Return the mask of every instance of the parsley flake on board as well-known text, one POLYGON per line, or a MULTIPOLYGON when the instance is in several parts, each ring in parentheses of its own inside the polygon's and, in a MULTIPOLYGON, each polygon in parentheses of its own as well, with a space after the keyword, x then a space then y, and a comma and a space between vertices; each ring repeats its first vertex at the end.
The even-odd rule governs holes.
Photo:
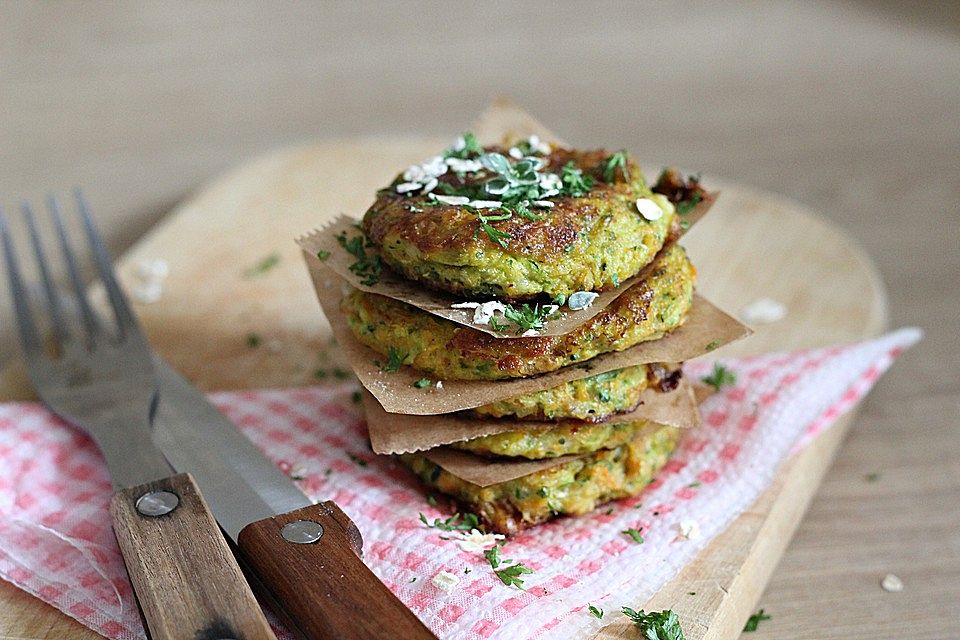
POLYGON ((244 270, 243 275, 246 278, 250 278, 265 274, 280 263, 281 258, 279 253, 274 252, 268 255, 253 265, 244 270))
POLYGON ((598 619, 602 619, 604 615, 604 611, 601 609, 591 604, 588 607, 589 613, 598 619))
POLYGON ((362 279, 361 283, 367 286, 371 286, 377 283, 383 268, 383 265, 379 256, 372 253, 368 255, 365 249, 365 239, 362 234, 348 239, 345 231, 336 236, 337 241, 345 250, 357 259, 348 269, 362 279))
POLYGON ((750 616, 742 632, 755 632, 758 628, 760 622, 771 619, 771 616, 765 614, 764 609, 761 608, 757 613, 750 616))
POLYGON ((603 164, 603 178, 605 182, 610 183, 614 182, 618 169, 626 182, 630 179, 626 152, 621 150, 606 158, 603 164))
POLYGON ((247 335, 246 342, 247 346, 251 348, 255 348, 259 346, 262 342, 261 337, 255 333, 251 333, 247 335))
POLYGON ((414 388, 422 389, 428 387, 432 384, 431 380, 427 378, 421 378, 413 383, 414 388))
POLYGON ((318 256, 316 257, 322 261, 328 260, 329 256, 331 255, 329 251, 323 250, 319 250, 316 255, 318 256))
POLYGON ((629 528, 621 532, 622 533, 630 537, 635 543, 642 544, 645 542, 640 531, 634 528, 629 528))
POLYGON ((638 612, 628 607, 622 607, 622 613, 631 619, 640 631, 644 640, 685 640, 678 618, 672 610, 667 610, 656 612, 645 613, 642 609, 638 612))
POLYGON ((718 392, 723 386, 736 384, 736 376, 733 372, 729 370, 723 365, 718 362, 714 364, 712 373, 708 376, 704 376, 700 379, 708 385, 712 387, 718 392))
POLYGON ((714 340, 709 343, 705 346, 705 350, 708 352, 712 351, 720 347, 720 343, 721 344, 719 340, 714 340))

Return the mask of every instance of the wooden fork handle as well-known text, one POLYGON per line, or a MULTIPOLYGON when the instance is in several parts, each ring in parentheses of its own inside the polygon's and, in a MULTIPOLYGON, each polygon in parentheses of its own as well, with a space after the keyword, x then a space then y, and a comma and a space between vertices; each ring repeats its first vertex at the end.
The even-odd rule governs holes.
POLYGON ((290 622, 307 640, 338 640, 361 639, 380 640, 437 640, 420 621, 370 570, 361 559, 362 541, 359 531, 347 515, 333 501, 318 504, 249 524, 239 534, 238 545, 245 564, 255 573, 260 583, 281 606, 290 622))
POLYGON ((276 640, 226 541, 192 477, 187 472, 115 492, 110 507, 114 529, 126 566, 152 640, 195 640, 201 638, 228 638, 238 640, 276 640))

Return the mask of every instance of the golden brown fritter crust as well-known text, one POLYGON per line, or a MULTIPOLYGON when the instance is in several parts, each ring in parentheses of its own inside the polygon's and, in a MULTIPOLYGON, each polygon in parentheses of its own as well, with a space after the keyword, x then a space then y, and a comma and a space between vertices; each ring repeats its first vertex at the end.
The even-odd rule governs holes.
MULTIPOLYGON (((530 208, 542 218, 533 221, 519 215, 489 223, 499 232, 507 234, 500 245, 481 230, 477 210, 462 206, 439 204, 424 195, 398 194, 392 187, 381 190, 363 220, 363 230, 388 265, 410 279, 430 287, 469 297, 496 297, 507 302, 545 294, 551 298, 580 291, 599 291, 613 288, 647 265, 675 230, 676 219, 670 202, 663 203, 664 216, 651 222, 637 212, 636 199, 654 197, 635 162, 629 161, 629 180, 625 180, 622 171, 615 171, 610 183, 604 182, 604 164, 610 153, 604 150, 584 151, 556 148, 546 157, 547 165, 542 171, 560 174, 564 165, 572 161, 594 180, 592 189, 582 197, 551 197, 555 207, 547 209, 530 208)), ((438 178, 442 186, 433 193, 442 193, 444 184, 462 189, 464 184, 480 189, 481 178, 467 174, 462 184, 452 171, 438 178)), ((504 148, 490 147, 486 150, 507 153, 504 148)), ((484 215, 496 215, 498 211, 484 210, 484 215)))
POLYGON ((341 306, 352 331, 359 341, 387 357, 391 351, 402 356, 403 363, 443 379, 493 380, 528 376, 555 370, 567 365, 586 361, 600 354, 625 349, 644 341, 656 340, 683 323, 692 304, 695 271, 681 246, 671 245, 661 252, 647 277, 627 290, 605 309, 570 333, 564 335, 504 339, 443 319, 397 300, 355 290, 345 297, 341 306))

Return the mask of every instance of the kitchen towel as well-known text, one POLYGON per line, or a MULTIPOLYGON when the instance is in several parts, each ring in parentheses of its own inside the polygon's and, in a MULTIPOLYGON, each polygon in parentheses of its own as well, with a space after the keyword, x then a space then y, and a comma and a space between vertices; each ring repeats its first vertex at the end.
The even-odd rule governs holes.
MULTIPOLYGON (((639 496, 612 503, 585 516, 559 519, 509 538, 501 554, 529 568, 522 589, 502 583, 476 545, 462 534, 430 528, 419 517, 446 519, 450 512, 432 504, 410 473, 392 460, 370 453, 361 408, 354 400, 356 387, 349 383, 315 388, 216 393, 212 400, 312 498, 335 500, 357 524, 364 538, 365 562, 441 638, 585 638, 611 620, 598 620, 587 612, 588 603, 612 612, 624 605, 638 608, 762 494, 784 459, 856 404, 902 351, 921 338, 918 329, 903 329, 871 341, 823 349, 723 360, 737 380, 703 403, 703 427, 686 433, 677 451, 653 483, 639 496), (623 533, 631 527, 642 533, 642 545, 623 533), (434 579, 443 570, 456 578, 434 579)), ((109 638, 144 639, 139 615, 110 524, 108 509, 111 487, 106 466, 91 440, 34 403, 0 404, 0 576, 109 638)), ((713 363, 698 360, 685 368, 691 379, 709 375, 713 363)))

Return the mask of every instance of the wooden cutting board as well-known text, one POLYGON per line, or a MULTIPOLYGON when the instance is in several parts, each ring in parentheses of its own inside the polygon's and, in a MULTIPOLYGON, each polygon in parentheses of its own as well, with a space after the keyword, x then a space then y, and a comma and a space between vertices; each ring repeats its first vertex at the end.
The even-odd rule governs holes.
MULTIPOLYGON (((343 212, 359 216, 371 202, 374 190, 391 180, 399 168, 432 155, 450 141, 418 138, 368 138, 281 150, 245 164, 202 189, 175 210, 120 259, 119 274, 129 290, 136 286, 136 264, 159 257, 171 265, 160 302, 137 305, 137 312, 155 348, 203 389, 214 390, 323 384, 316 372, 343 366, 316 301, 308 275, 293 239, 343 212)), ((704 183, 723 192, 711 213, 684 240, 699 273, 698 290, 733 314, 760 297, 769 297, 788 306, 786 319, 756 328, 755 335, 711 354, 720 358, 852 341, 879 334, 886 326, 886 297, 875 269, 860 249, 844 234, 815 213, 782 198, 707 176, 704 183)), ((693 563, 643 607, 677 611, 689 640, 737 638, 826 471, 852 419, 848 417, 784 466, 773 486, 693 563)), ((0 590, 0 637, 37 638, 96 638, 93 633, 40 602, 5 585, 0 590)), ((506 103, 496 103, 472 129, 488 139, 505 131, 550 134, 527 114, 506 103)), ((0 373, 0 400, 32 397, 20 363, 13 364, 0 373)), ((623 618, 601 631, 599 638, 634 638, 636 633, 623 618)), ((648 177, 660 168, 646 166, 648 177)))

